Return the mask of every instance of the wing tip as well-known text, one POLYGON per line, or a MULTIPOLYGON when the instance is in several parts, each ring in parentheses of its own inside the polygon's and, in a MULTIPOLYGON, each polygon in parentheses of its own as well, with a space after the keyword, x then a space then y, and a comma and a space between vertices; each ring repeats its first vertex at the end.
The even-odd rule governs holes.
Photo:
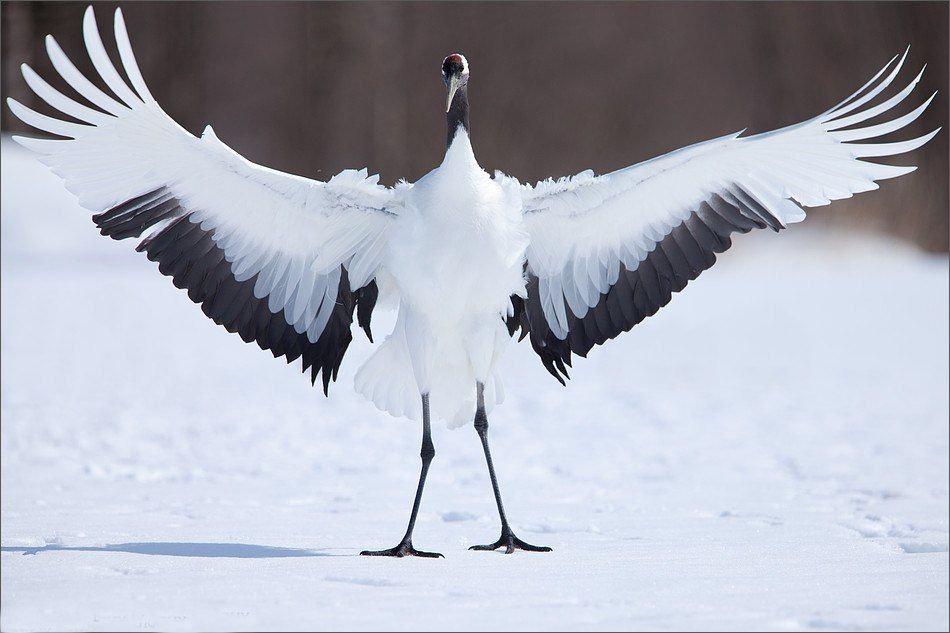
POLYGON ((931 140, 942 130, 942 126, 939 126, 932 131, 914 139, 910 142, 919 143, 912 149, 907 151, 912 151, 926 144, 931 140))
POLYGON ((900 60, 895 68, 891 73, 896 74, 900 69, 903 65, 906 60, 910 50, 910 45, 908 44, 903 54, 899 54, 900 60))
POLYGON ((33 145, 33 141, 38 141, 43 139, 38 139, 31 137, 20 135, 12 135, 11 139, 19 145, 29 151, 36 153, 41 153, 37 147, 33 145))
POLYGON ((47 54, 54 63, 54 67, 57 68, 57 73, 59 70, 55 63, 58 58, 68 59, 58 42, 52 34, 48 34, 44 39, 45 47, 47 54))
POLYGON ((816 119, 832 120, 846 114, 875 96, 892 82, 900 71, 906 59, 910 49, 909 44, 903 54, 896 54, 869 80, 860 88, 848 97, 820 115, 816 119), (892 69, 892 65, 897 58, 901 58, 892 69), (877 81, 888 72, 884 79, 877 81))

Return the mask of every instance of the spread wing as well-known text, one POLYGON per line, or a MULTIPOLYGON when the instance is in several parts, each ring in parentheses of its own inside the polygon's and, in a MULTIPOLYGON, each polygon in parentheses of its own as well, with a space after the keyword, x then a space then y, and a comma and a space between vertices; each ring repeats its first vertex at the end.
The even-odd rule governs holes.
POLYGON ((346 171, 324 183, 254 165, 218 140, 209 126, 199 139, 185 131, 162 110, 148 90, 134 58, 121 11, 116 10, 114 27, 121 62, 131 85, 121 78, 105 50, 90 6, 82 23, 85 43, 94 66, 115 97, 100 90, 75 68, 52 37, 46 38, 47 51, 55 69, 93 108, 55 90, 26 65, 21 66, 26 82, 43 101, 82 124, 49 117, 8 99, 11 110, 27 124, 65 139, 14 138, 39 154, 86 208, 97 213, 92 217, 102 234, 118 239, 145 236, 136 249, 145 253, 216 322, 290 362, 300 357, 313 382, 322 370, 324 391, 336 373, 351 338, 350 327, 354 310, 368 335, 370 316, 376 297, 375 275, 380 265, 388 226, 400 209, 396 194, 362 172, 346 171))
POLYGON ((894 66, 895 57, 863 87, 839 105, 813 119, 772 132, 745 137, 738 133, 694 145, 600 177, 590 172, 522 188, 524 211, 531 242, 527 253, 528 295, 523 301, 515 298, 515 314, 508 319, 512 333, 521 327, 548 370, 562 383, 573 354, 585 356, 592 347, 627 331, 670 301, 672 295, 716 262, 716 254, 730 248, 730 235, 768 227, 777 231, 806 217, 803 208, 818 206, 879 187, 875 181, 903 175, 916 168, 876 164, 862 159, 900 154, 914 150, 930 140, 940 129, 913 140, 885 143, 858 143, 899 130, 919 117, 934 96, 906 114, 876 125, 860 126, 864 122, 898 105, 910 94, 923 72, 895 96, 869 108, 868 103, 894 81, 905 60, 907 53, 894 66))

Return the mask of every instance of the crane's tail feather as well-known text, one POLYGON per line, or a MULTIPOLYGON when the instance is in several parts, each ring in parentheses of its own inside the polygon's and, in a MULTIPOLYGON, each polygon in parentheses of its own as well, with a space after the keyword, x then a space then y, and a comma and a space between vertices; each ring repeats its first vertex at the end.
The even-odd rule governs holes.
MULTIPOLYGON (((396 417, 404 417, 416 420, 421 420, 421 405, 420 390, 413 372, 404 326, 400 318, 393 331, 357 372, 354 379, 354 389, 378 408, 396 417)), ((431 415, 433 420, 444 420, 449 428, 457 428, 473 423, 476 406, 475 391, 475 379, 469 360, 461 345, 457 350, 440 348, 438 355, 438 371, 432 371, 429 384, 431 415)), ((502 402, 504 395, 500 377, 493 371, 485 384, 485 404, 488 411, 502 402)))

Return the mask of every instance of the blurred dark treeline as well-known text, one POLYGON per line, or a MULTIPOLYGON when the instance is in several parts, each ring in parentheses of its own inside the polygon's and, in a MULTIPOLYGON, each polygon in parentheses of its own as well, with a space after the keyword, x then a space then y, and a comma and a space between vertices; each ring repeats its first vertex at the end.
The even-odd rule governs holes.
MULTIPOLYGON (((464 52, 471 64, 472 133, 478 159, 487 170, 500 169, 526 182, 591 169, 604 173, 679 147, 745 128, 754 133, 798 122, 824 111, 857 88, 895 54, 912 45, 908 65, 894 87, 904 86, 924 63, 930 64, 921 85, 900 112, 904 113, 938 88, 937 100, 917 123, 890 138, 911 138, 948 123, 948 2, 512 3, 312 3, 130 2, 122 4, 139 63, 153 93, 170 115, 195 134, 210 122, 220 138, 255 162, 304 175, 327 177, 344 168, 367 166, 389 184, 399 178, 416 179, 440 162, 444 146, 442 60, 449 52, 464 52)), ((890 163, 920 165, 918 172, 883 184, 882 190, 811 212, 821 220, 884 230, 934 251, 948 250, 948 134, 946 128, 928 146, 890 163)), ((46 113, 21 79, 17 66, 24 61, 67 93, 43 51, 43 36, 52 32, 79 69, 98 79, 81 46, 81 19, 86 3, 2 2, 2 93, 46 113)), ((111 21, 116 2, 94 3, 106 47, 114 53, 111 21)), ((3 107, 2 126, 5 131, 24 129, 3 107)))

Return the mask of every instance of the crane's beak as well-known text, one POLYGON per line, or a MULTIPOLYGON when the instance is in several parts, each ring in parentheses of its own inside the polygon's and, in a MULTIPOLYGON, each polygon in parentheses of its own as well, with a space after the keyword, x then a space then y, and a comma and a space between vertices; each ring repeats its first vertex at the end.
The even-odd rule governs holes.
POLYGON ((448 113, 451 107, 452 102, 455 94, 460 84, 460 75, 453 74, 449 80, 448 92, 446 106, 446 113, 448 113))

